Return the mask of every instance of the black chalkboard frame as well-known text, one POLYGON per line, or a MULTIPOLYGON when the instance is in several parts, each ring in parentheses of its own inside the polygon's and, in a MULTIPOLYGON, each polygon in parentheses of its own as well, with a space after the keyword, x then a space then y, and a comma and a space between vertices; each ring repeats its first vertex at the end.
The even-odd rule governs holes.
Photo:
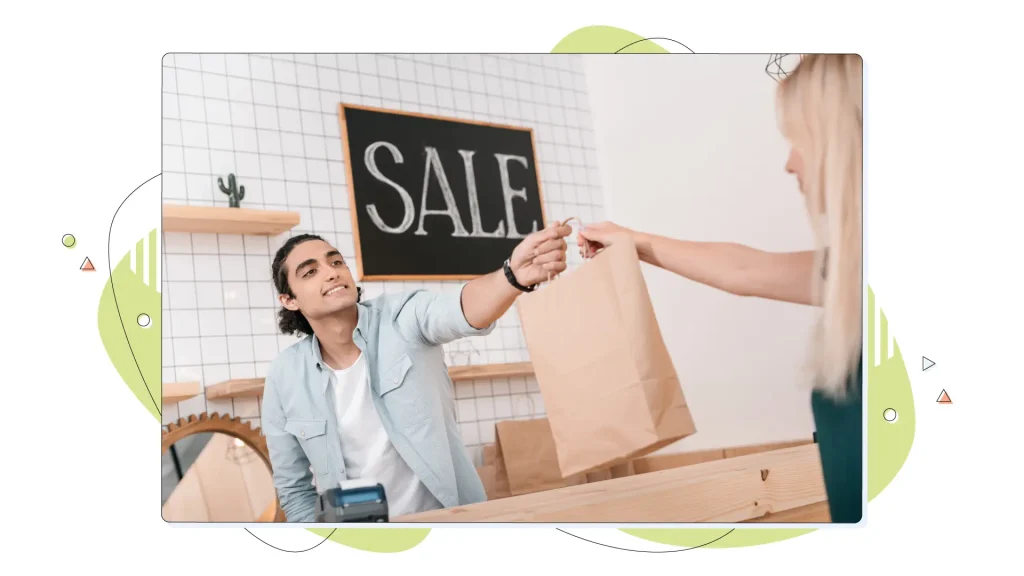
POLYGON ((363 276, 363 257, 360 241, 358 217, 353 181, 351 157, 345 111, 349 109, 412 117, 416 117, 526 132, 530 135, 541 215, 541 229, 545 228, 548 224, 540 167, 537 158, 537 149, 535 133, 532 127, 511 125, 393 109, 345 103, 341 102, 338 106, 338 113, 345 164, 347 189, 352 225, 356 262, 355 281, 362 281, 425 281, 472 280, 482 275, 428 275, 406 274, 363 276))

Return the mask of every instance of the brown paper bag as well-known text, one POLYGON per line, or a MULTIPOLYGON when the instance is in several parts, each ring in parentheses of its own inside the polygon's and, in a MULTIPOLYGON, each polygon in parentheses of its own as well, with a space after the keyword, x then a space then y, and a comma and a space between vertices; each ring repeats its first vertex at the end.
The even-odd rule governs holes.
MULTIPOLYGON (((494 445, 493 453, 489 455, 494 459, 490 462, 494 465, 495 477, 495 484, 494 486, 495 498, 499 498, 506 497, 511 495, 507 473, 502 455, 497 445, 494 445)), ((489 457, 486 451, 485 452, 485 458, 489 457)))
POLYGON ((565 477, 616 465, 655 451, 696 432, 672 362, 658 326, 634 244, 626 239, 604 250, 578 268, 517 299, 517 307, 535 374, 543 397, 554 440, 560 472, 565 477))
POLYGON ((563 478, 559 468, 550 426, 547 419, 532 419, 530 420, 505 420, 496 423, 496 460, 500 460, 502 464, 496 464, 496 469, 503 470, 507 478, 508 489, 512 496, 560 488, 585 482, 585 478, 581 475, 567 478, 563 478))
POLYGON ((510 496, 507 479, 503 471, 500 474, 498 468, 495 464, 486 464, 476 469, 483 485, 488 500, 494 500, 510 496))
POLYGON ((483 465, 491 465, 496 463, 497 457, 497 444, 488 444, 483 447, 482 455, 483 457, 483 465))
POLYGON ((635 471, 632 459, 623 464, 611 467, 610 471, 612 479, 626 477, 634 475, 635 471))
POLYGON ((585 474, 588 484, 591 483, 626 477, 634 475, 633 461, 631 460, 624 463, 606 468, 602 468, 585 474))
POLYGON ((504 463, 496 444, 488 444, 483 447, 483 465, 477 469, 489 501, 510 496, 507 474, 504 467, 504 463))

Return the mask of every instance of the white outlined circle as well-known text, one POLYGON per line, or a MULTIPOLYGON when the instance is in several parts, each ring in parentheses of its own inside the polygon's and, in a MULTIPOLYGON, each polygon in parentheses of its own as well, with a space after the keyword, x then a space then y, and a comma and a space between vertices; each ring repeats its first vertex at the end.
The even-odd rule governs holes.
POLYGON ((138 316, 137 321, 139 325, 144 328, 148 328, 151 324, 151 317, 147 314, 143 313, 138 316))
POLYGON ((883 417, 886 421, 891 423, 896 421, 898 418, 898 414, 896 410, 892 408, 887 408, 883 413, 883 417))

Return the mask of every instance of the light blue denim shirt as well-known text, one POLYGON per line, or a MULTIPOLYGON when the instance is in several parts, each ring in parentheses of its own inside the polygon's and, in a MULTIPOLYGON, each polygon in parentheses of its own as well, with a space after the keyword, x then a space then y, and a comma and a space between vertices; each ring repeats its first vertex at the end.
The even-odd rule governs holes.
MULTIPOLYGON (((450 294, 419 291, 385 295, 357 304, 358 321, 352 337, 367 361, 371 397, 392 444, 423 483, 445 508, 485 501, 486 496, 479 477, 460 436, 455 415, 452 385, 444 359, 442 345, 462 337, 489 334, 495 325, 478 330, 467 322, 461 304, 461 290, 450 294)), ((308 336, 283 351, 270 366, 266 378, 262 408, 262 425, 269 449, 274 484, 288 522, 314 522, 317 506, 317 488, 322 491, 339 486, 347 477, 334 402, 335 374, 323 361, 316 336, 308 336)))

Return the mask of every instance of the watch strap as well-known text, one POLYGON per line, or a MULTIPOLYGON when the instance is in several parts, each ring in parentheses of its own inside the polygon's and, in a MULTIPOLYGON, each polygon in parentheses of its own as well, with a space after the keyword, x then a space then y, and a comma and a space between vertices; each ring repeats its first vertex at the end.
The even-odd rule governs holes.
POLYGON ((510 259, 506 259, 503 265, 503 270, 506 278, 511 285, 522 292, 531 292, 535 290, 536 284, 528 287, 520 285, 510 267, 510 259))

